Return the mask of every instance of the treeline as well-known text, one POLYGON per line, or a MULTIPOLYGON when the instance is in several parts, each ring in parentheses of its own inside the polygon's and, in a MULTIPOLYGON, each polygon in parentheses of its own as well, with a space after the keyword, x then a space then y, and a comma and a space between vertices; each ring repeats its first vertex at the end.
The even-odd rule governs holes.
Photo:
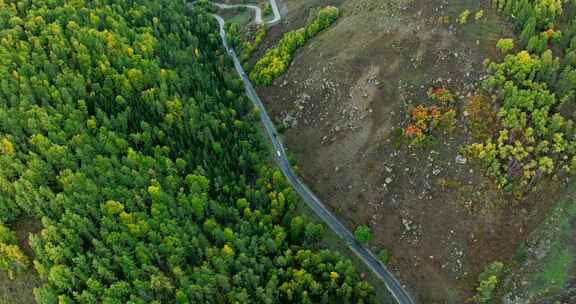
POLYGON ((301 47, 310 39, 323 30, 327 28, 336 21, 339 16, 339 9, 335 7, 330 6, 320 9, 317 13, 314 19, 306 26, 290 32, 285 33, 276 47, 268 50, 264 56, 258 60, 250 74, 251 81, 260 85, 269 85, 287 69, 292 60, 292 57, 297 49, 301 47))
POLYGON ((38 303, 369 303, 375 302, 372 287, 360 279, 349 261, 330 251, 314 249, 323 228, 294 215, 297 197, 278 171, 266 164, 267 149, 256 127, 258 115, 243 93, 243 87, 221 45, 215 20, 199 9, 189 12, 181 1, 163 0, 114 1, 110 0, 76 1, 56 0, 48 1, 0 0, 0 219, 0 266, 14 274, 29 265, 8 226, 21 217, 40 218, 44 229, 29 240, 35 253, 34 266, 44 284, 33 292, 38 303))
MULTIPOLYGON (((482 84, 482 94, 491 98, 478 99, 490 105, 486 106, 478 102, 471 103, 468 111, 475 114, 475 125, 483 129, 492 131, 479 137, 483 140, 467 147, 467 151, 475 158, 481 161, 499 186, 504 189, 522 193, 533 188, 539 180, 548 176, 554 176, 561 172, 572 174, 576 171, 576 130, 574 126, 574 117, 576 110, 576 19, 574 13, 576 1, 510 0, 494 0, 494 6, 510 19, 519 35, 517 44, 521 49, 515 54, 508 55, 500 62, 486 61, 490 75, 482 84), (494 120, 494 115, 498 121, 497 128, 482 125, 494 120)), ((514 46, 511 41, 507 41, 506 51, 514 46)))

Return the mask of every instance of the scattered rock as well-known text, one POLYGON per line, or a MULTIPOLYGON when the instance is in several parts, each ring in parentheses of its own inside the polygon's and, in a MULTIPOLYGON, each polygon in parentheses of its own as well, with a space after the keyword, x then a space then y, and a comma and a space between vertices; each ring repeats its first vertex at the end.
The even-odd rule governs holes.
POLYGON ((413 225, 413 221, 406 218, 402 218, 402 223, 405 231, 409 231, 408 232, 414 229, 415 227, 413 225))
POLYGON ((457 155, 455 159, 455 162, 458 164, 465 164, 467 163, 467 159, 463 156, 461 155, 457 155))
POLYGON ((282 124, 285 128, 289 128, 296 127, 297 125, 297 119, 291 113, 287 113, 285 117, 282 120, 282 124))

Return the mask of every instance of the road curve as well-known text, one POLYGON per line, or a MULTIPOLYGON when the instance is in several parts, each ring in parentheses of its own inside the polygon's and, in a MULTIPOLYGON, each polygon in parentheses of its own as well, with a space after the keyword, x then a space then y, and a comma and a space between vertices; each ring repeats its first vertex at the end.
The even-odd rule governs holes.
POLYGON ((247 5, 241 4, 232 5, 213 2, 212 4, 222 9, 224 9, 243 8, 241 7, 249 8, 255 11, 255 13, 254 22, 259 24, 263 22, 262 17, 262 12, 261 8, 255 5, 245 4, 247 5))
MULTIPOLYGON (((245 87, 246 94, 253 103, 259 109, 261 121, 272 144, 274 149, 274 156, 282 172, 294 189, 302 199, 339 237, 345 241, 347 245, 366 265, 374 274, 382 280, 390 293, 399 304, 416 304, 401 284, 387 268, 373 253, 358 242, 353 235, 322 203, 304 184, 293 171, 286 154, 285 148, 281 142, 272 122, 267 113, 266 109, 256 92, 233 49, 228 46, 225 30, 225 22, 223 18, 217 15, 213 15, 220 27, 220 34, 224 48, 232 58, 236 71, 242 79, 245 87)), ((276 0, 270 0, 272 7, 276 7, 275 13, 277 9, 276 0)))
MULTIPOLYGON (((251 9, 255 11, 254 22, 258 24, 264 23, 262 16, 262 10, 259 6, 255 5, 247 4, 234 4, 234 5, 212 2, 212 4, 222 9, 228 9, 239 8, 243 7, 251 9)), ((276 24, 281 21, 281 17, 278 5, 276 0, 270 0, 269 4, 270 3, 272 10, 274 16, 272 20, 266 22, 266 26, 271 26, 276 24)))

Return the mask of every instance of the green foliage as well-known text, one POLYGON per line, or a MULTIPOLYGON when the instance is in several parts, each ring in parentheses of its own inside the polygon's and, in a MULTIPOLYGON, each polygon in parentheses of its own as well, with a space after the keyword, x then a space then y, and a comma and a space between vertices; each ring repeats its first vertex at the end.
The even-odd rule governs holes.
MULTIPOLYGON (((475 23, 481 21, 484 16, 484 10, 480 10, 473 14, 470 10, 466 9, 460 13, 456 19, 456 20, 460 25, 464 25, 468 23, 471 15, 473 15, 475 23)), ((439 18, 441 23, 445 24, 449 23, 449 18, 448 16, 444 16, 439 18)))
POLYGON ((273 11, 272 7, 270 3, 266 3, 265 6, 264 10, 264 14, 265 16, 270 15, 274 12, 273 11))
POLYGON ((402 128, 396 128, 391 132, 390 137, 391 143, 393 148, 396 149, 400 149, 405 143, 404 129, 402 128))
POLYGON ((499 39, 496 45, 496 46, 500 51, 503 54, 505 54, 512 50, 514 47, 514 40, 510 38, 505 38, 507 39, 499 39))
MULTIPOLYGON (((520 44, 527 49, 514 54, 507 55, 501 63, 488 62, 487 66, 491 76, 482 83, 483 95, 493 97, 494 104, 492 108, 497 110, 496 131, 482 142, 471 145, 467 149, 473 157, 480 160, 499 187, 520 195, 534 188, 535 183, 544 177, 555 176, 560 172, 572 174, 576 169, 576 134, 573 121, 573 112, 562 110, 576 101, 576 77, 572 77, 576 62, 570 57, 576 44, 563 43, 565 57, 555 57, 550 47, 554 44, 558 44, 575 38, 576 21, 572 22, 565 33, 554 29, 554 22, 562 16, 566 2, 557 0, 543 1, 495 0, 494 5, 516 23, 516 29, 520 34, 520 44)), ((504 54, 514 47, 508 39, 501 39, 497 46, 504 54)), ((572 10, 571 16, 567 16, 567 20, 576 20, 572 10)))
POLYGON ((382 263, 386 264, 389 262, 390 256, 389 250, 386 248, 382 248, 378 253, 378 257, 382 263))
POLYGON ((494 6, 505 15, 509 17, 511 21, 515 23, 517 31, 520 32, 520 39, 522 46, 526 46, 531 38, 543 31, 553 28, 556 21, 564 11, 564 6, 569 1, 557 0, 539 0, 535 1, 515 0, 492 0, 494 6))
POLYGON ((529 39, 526 48, 526 50, 532 53, 536 53, 539 54, 543 52, 547 49, 548 45, 548 37, 545 33, 541 33, 543 34, 533 36, 529 39))
POLYGON ((323 226, 320 224, 308 223, 305 228, 305 238, 308 242, 313 243, 314 243, 320 240, 322 236, 323 232, 323 226))
POLYGON ((243 43, 240 49, 239 48, 240 59, 243 64, 246 65, 254 53, 259 47, 263 41, 266 35, 266 28, 263 24, 253 33, 253 37, 248 37, 243 43))
POLYGON ((475 21, 477 22, 481 20, 484 16, 484 10, 479 10, 479 11, 475 13, 475 21))
MULTIPOLYGON (((207 303, 374 302, 374 293, 370 286, 360 280, 351 263, 333 252, 308 250, 321 236, 322 228, 292 220, 297 196, 278 172, 267 164, 266 147, 257 130, 258 114, 244 95, 243 86, 222 47, 214 18, 201 9, 187 10, 181 1, 158 0, 110 1, 39 1, 29 3, 13 0, 4 0, 0 5, 0 178, 0 218, 2 222, 25 216, 42 219, 43 230, 31 238, 30 244, 35 253, 34 265, 44 284, 34 292, 38 303, 207 303), (330 275, 333 271, 339 274, 336 284, 330 275)), ((0 266, 17 273, 28 264, 16 245, 13 236, 2 226, 0 230, 0 266)))
POLYGON ((22 251, 17 244, 16 235, 7 227, 0 223, 0 270, 7 272, 10 279, 14 279, 15 275, 24 272, 28 268, 29 264, 28 258, 22 251))
POLYGON ((502 271, 504 265, 501 262, 495 261, 486 266, 485 270, 479 275, 479 286, 477 289, 477 294, 474 298, 474 300, 482 304, 487 304, 492 303, 492 295, 498 284, 498 281, 502 271))
POLYGON ((0 224, 0 243, 9 244, 16 244, 17 241, 15 233, 12 231, 6 226, 1 223, 0 224))
POLYGON ((559 88, 556 83, 557 76, 561 68, 560 58, 553 58, 552 51, 548 50, 539 55, 532 55, 526 51, 506 56, 502 63, 488 62, 488 70, 491 75, 481 84, 487 95, 495 96, 498 106, 497 118, 500 130, 483 142, 474 144, 468 147, 470 154, 481 161, 500 188, 522 193, 533 188, 532 186, 542 177, 555 175, 559 171, 573 173, 576 168, 576 135, 573 125, 572 119, 559 111, 560 101, 566 102, 571 99, 576 86, 576 82, 570 83, 563 90, 568 95, 560 96, 554 93, 554 89, 559 88))
POLYGON ((570 266, 574 259, 570 248, 566 247, 553 252, 551 257, 546 262, 543 270, 538 277, 541 283, 549 289, 545 291, 556 291, 561 290, 567 287, 570 278, 570 266))
POLYGON ((292 57, 296 50, 301 47, 310 39, 323 30, 327 28, 336 21, 339 16, 339 10, 335 7, 329 6, 319 10, 314 19, 306 26, 284 34, 277 47, 268 50, 264 56, 255 64, 254 68, 250 74, 250 79, 255 83, 261 85, 269 85, 287 69, 292 60, 292 57))
POLYGON ((466 9, 459 15, 457 19, 458 23, 462 25, 467 23, 470 15, 472 13, 467 9, 466 9))
POLYGON ((528 292, 538 298, 538 302, 547 301, 551 299, 556 298, 565 291, 569 290, 570 278, 573 273, 570 265, 573 265, 575 258, 572 248, 573 240, 573 223, 576 216, 576 202, 574 199, 575 190, 574 181, 571 181, 566 192, 563 196, 554 206, 547 216, 546 220, 533 233, 533 239, 539 242, 545 241, 549 249, 546 252, 545 256, 535 257, 531 255, 529 257, 526 248, 524 248, 526 263, 535 263, 535 268, 526 276, 522 279, 530 282, 524 287, 528 292))
POLYGON ((360 242, 365 244, 369 242, 372 238, 372 233, 370 227, 369 227, 365 225, 360 225, 355 229, 354 234, 355 238, 360 242))
POLYGON ((237 23, 231 23, 229 22, 225 24, 226 38, 228 44, 231 48, 236 49, 238 52, 238 49, 241 43, 241 38, 239 26, 237 23))

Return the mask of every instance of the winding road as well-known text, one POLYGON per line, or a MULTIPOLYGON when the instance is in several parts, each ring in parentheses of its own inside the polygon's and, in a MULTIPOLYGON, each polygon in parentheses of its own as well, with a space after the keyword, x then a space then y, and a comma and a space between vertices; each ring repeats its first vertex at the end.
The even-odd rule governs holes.
MULTIPOLYGON (((259 6, 248 4, 237 4, 233 5, 213 2, 211 3, 221 9, 226 9, 241 8, 243 7, 251 9, 255 11, 255 15, 254 20, 255 23, 259 24, 263 23, 262 15, 263 16, 261 8, 259 6)), ((281 21, 281 17, 278 6, 276 1, 270 1, 270 3, 274 16, 272 20, 266 22, 266 26, 271 26, 281 21)))
MULTIPOLYGON (((224 47, 233 60, 236 71, 242 79, 244 83, 246 94, 254 104, 260 111, 260 117, 263 125, 275 151, 274 155, 281 170, 284 175, 302 199, 339 237, 345 241, 347 245, 366 265, 374 274, 384 282, 387 289, 399 304, 416 304, 401 284, 387 268, 373 253, 358 242, 353 235, 322 203, 304 184, 294 172, 287 157, 285 149, 264 106, 242 66, 233 49, 229 47, 226 39, 225 26, 225 22, 223 18, 217 15, 213 15, 219 24, 220 30, 220 34, 224 47)), ((274 15, 274 19, 266 24, 269 26, 280 21, 281 17, 276 0, 270 0, 274 15)), ((260 23, 262 22, 260 9, 257 6, 255 22, 260 23)), ((216 5, 222 8, 228 8, 237 7, 242 5, 228 6, 216 5)))

